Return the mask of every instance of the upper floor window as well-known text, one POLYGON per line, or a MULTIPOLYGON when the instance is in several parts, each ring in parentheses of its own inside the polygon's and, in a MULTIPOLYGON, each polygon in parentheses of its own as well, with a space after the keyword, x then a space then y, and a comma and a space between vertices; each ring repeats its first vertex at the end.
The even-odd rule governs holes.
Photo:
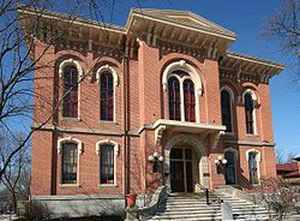
POLYGON ((168 98, 169 104, 169 119, 174 120, 180 120, 181 118, 181 113, 180 94, 180 86, 179 81, 176 77, 172 77, 168 80, 168 84, 169 100, 168 98))
POLYGON ((67 65, 63 70, 63 117, 67 117, 76 118, 78 117, 78 72, 77 68, 71 65, 67 65))
POLYGON ((254 103, 252 97, 250 93, 246 93, 244 96, 245 106, 245 110, 246 128, 246 133, 249 134, 254 134, 254 103))
POLYGON ((200 77, 195 68, 184 60, 180 60, 172 63, 167 66, 164 71, 162 77, 162 82, 163 90, 168 93, 168 118, 171 120, 185 121, 194 122, 200 122, 199 103, 199 96, 202 95, 202 85, 200 77))
POLYGON ((99 84, 100 90, 99 89, 100 98, 99 96, 100 104, 100 120, 111 121, 115 121, 116 119, 116 111, 115 106, 116 108, 115 99, 115 94, 116 86, 118 86, 118 82, 119 82, 117 73, 115 69, 111 66, 107 64, 107 65, 102 66, 98 69, 96 74, 97 80, 99 84))
POLYGON ((231 94, 227 91, 229 90, 223 89, 221 92, 221 102, 222 120, 222 125, 225 125, 226 127, 226 132, 230 132, 229 133, 233 132, 232 123, 232 99, 231 94))
POLYGON ((174 71, 168 81, 168 85, 169 113, 169 119, 174 120, 179 120, 186 121, 195 122, 195 99, 194 84, 187 73, 183 71, 174 71))
POLYGON ((114 103, 114 94, 113 77, 111 73, 109 72, 105 72, 101 74, 100 81, 100 119, 103 120, 113 121, 114 103))

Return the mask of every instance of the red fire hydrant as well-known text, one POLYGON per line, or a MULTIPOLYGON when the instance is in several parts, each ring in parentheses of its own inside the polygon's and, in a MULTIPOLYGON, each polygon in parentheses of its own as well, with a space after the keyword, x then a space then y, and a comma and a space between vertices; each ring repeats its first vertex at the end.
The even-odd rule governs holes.
POLYGON ((134 194, 127 194, 126 197, 126 202, 128 207, 132 208, 135 204, 136 196, 138 195, 134 194))

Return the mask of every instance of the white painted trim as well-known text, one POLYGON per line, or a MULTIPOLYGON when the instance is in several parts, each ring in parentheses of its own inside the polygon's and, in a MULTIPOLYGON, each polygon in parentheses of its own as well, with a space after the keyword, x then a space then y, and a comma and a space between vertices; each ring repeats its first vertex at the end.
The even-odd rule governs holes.
MULTIPOLYGON (((83 70, 79 62, 71 58, 69 59, 67 59, 61 62, 59 66, 59 77, 62 78, 63 78, 64 68, 68 66, 68 65, 73 66, 75 66, 78 72, 78 92, 78 108, 77 119, 80 120, 80 105, 81 101, 80 90, 81 89, 80 84, 81 79, 83 76, 83 70)), ((64 118, 63 116, 62 118, 64 118)), ((68 118, 70 118, 69 116, 68 118)), ((73 119, 72 117, 71 119, 73 119)))
MULTIPOLYGON (((256 111, 258 103, 258 98, 256 94, 252 89, 248 88, 242 93, 242 102, 244 106, 245 104, 245 98, 244 98, 247 93, 249 93, 251 95, 253 102, 253 106, 254 106, 252 114, 253 116, 253 132, 255 133, 251 134, 246 134, 249 135, 258 135, 257 130, 257 126, 256 111)), ((245 112, 245 107, 244 110, 245 112)), ((244 115, 245 117, 245 114, 244 115)))
POLYGON ((117 186, 117 157, 119 154, 119 145, 118 143, 114 141, 109 139, 104 139, 106 140, 101 140, 96 143, 96 153, 99 157, 99 176, 99 186, 117 186), (114 151, 114 183, 112 184, 101 184, 100 181, 100 175, 101 177, 100 170, 101 172, 100 163, 100 145, 102 145, 103 144, 109 144, 113 145, 114 151))
POLYGON ((183 86, 184 80, 189 79, 193 82, 194 86, 195 104, 195 119, 198 124, 200 121, 200 110, 199 98, 202 94, 202 85, 201 80, 198 73, 197 72, 193 67, 184 60, 179 60, 181 61, 174 62, 168 65, 165 69, 162 76, 162 83, 163 91, 167 93, 168 87, 168 81, 171 76, 176 77, 179 81, 180 86, 181 112, 181 121, 185 121, 185 116, 184 97, 184 93, 183 86), (180 77, 177 75, 172 73, 177 70, 181 70, 190 75, 188 76, 180 77))
MULTIPOLYGON (((77 180, 76 184, 63 184, 62 181, 62 175, 61 173, 61 178, 60 182, 61 186, 69 187, 73 186, 79 186, 80 184, 80 155, 82 154, 83 150, 83 145, 82 141, 76 138, 74 138, 70 136, 71 137, 67 137, 58 139, 57 144, 57 153, 60 154, 61 154, 64 142, 65 143, 73 143, 77 144, 78 159, 77 162, 77 180)), ((61 161, 63 164, 62 160, 61 161)), ((62 167, 62 164, 61 165, 62 167)))
POLYGON ((75 66, 78 71, 79 77, 80 79, 83 75, 83 70, 79 62, 71 58, 69 59, 67 59, 61 62, 59 66, 59 75, 61 79, 63 76, 63 74, 64 68, 68 66, 68 65, 73 66, 75 66))
POLYGON ((225 148, 224 151, 224 159, 225 157, 226 152, 233 152, 234 154, 234 160, 235 176, 235 184, 233 185, 237 185, 238 183, 238 173, 237 166, 238 158, 239 154, 238 156, 238 151, 232 147, 227 147, 229 148, 225 148))
MULTIPOLYGON (((246 151, 246 157, 248 169, 249 170, 249 153, 254 152, 256 153, 256 156, 255 156, 257 164, 258 164, 257 167, 257 171, 258 181, 259 183, 257 184, 261 184, 260 176, 261 178, 260 172, 260 168, 261 156, 261 152, 258 150, 253 148, 246 151)), ((248 171, 249 172, 250 174, 250 171, 248 171)))
MULTIPOLYGON (((234 121, 233 116, 234 118, 233 112, 234 102, 235 104, 234 100, 235 102, 235 96, 231 88, 226 85, 222 87, 220 91, 220 96, 223 90, 224 90, 228 92, 230 96, 230 104, 231 120, 231 127, 232 131, 230 132, 226 132, 225 130, 225 133, 232 134, 234 134, 234 121)), ((222 99, 221 102, 222 104, 222 99)))
MULTIPOLYGON (((113 121, 111 122, 116 122, 116 88, 119 84, 119 78, 116 70, 111 66, 107 64, 103 66, 102 66, 97 70, 96 75, 97 82, 100 89, 100 78, 101 74, 105 72, 106 71, 112 74, 113 78, 113 112, 113 121)), ((101 95, 99 92, 99 100, 101 95)), ((101 120, 101 115, 99 118, 100 122, 101 120)), ((100 107, 99 108, 100 110, 100 107)))

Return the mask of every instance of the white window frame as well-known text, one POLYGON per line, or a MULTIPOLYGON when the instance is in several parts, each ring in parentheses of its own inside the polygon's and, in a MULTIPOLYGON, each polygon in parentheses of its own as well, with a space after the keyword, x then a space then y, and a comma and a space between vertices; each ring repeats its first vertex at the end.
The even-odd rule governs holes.
POLYGON ((96 143, 96 153, 99 157, 99 161, 98 159, 99 165, 98 163, 99 167, 99 177, 98 181, 99 183, 99 187, 116 187, 117 185, 117 158, 119 154, 119 145, 118 143, 114 141, 109 139, 104 139, 106 140, 101 140, 96 143), (100 157, 100 152, 101 154, 100 146, 106 144, 113 145, 114 161, 114 183, 112 184, 104 184, 100 183, 101 171, 100 164, 101 166, 100 157))
MULTIPOLYGON (((246 131, 246 135, 249 136, 257 136, 258 134, 257 130, 257 126, 256 111, 258 103, 258 98, 255 92, 249 88, 245 90, 242 95, 242 101, 244 106, 245 104, 245 96, 248 92, 251 96, 253 101, 253 110, 252 114, 253 118, 253 134, 251 134, 247 133, 247 129, 246 131)), ((245 127, 246 125, 246 117, 245 119, 245 127)), ((244 114, 245 112, 245 106, 244 108, 244 114)), ((246 116, 245 113, 244 116, 246 116)))
POLYGON ((233 184, 233 186, 236 185, 238 185, 238 171, 237 164, 239 157, 237 156, 239 156, 238 152, 235 148, 231 147, 227 147, 224 151, 224 159, 225 157, 226 152, 233 152, 234 156, 235 176, 235 184, 233 184))
MULTIPOLYGON (((64 138, 58 139, 57 144, 57 152, 58 154, 62 154, 62 152, 63 144, 68 143, 73 143, 77 145, 77 151, 78 155, 77 164, 77 180, 76 184, 63 184, 62 182, 62 178, 63 174, 61 172, 60 186, 80 186, 80 155, 82 154, 83 150, 83 145, 82 141, 76 138, 70 137, 66 137, 64 138)), ((61 158, 61 166, 60 170, 62 171, 62 167, 63 163, 62 160, 62 156, 61 158)))
MULTIPOLYGON (((230 96, 230 104, 231 120, 231 126, 232 130, 231 132, 227 132, 225 131, 226 134, 233 135, 235 133, 234 129, 235 129, 234 127, 233 110, 235 98, 235 96, 231 88, 226 85, 227 86, 223 86, 220 91, 220 96, 223 90, 224 90, 228 92, 230 96)), ((222 106, 221 107, 221 112, 222 110, 222 106)), ((221 104, 222 104, 222 100, 221 100, 221 104)), ((222 99, 222 97, 220 98, 222 99)))
MULTIPOLYGON (((99 85, 99 89, 100 87, 100 80, 101 74, 105 73, 103 72, 108 72, 112 74, 113 80, 113 106, 114 104, 113 113, 113 121, 108 121, 109 122, 116 122, 116 88, 119 84, 119 79, 117 71, 111 66, 107 64, 102 66, 97 70, 96 75, 97 84, 99 85)), ((99 115, 100 122, 101 121, 106 121, 108 120, 101 120, 101 115, 99 115)), ((100 102, 100 98, 101 94, 99 94, 99 101, 100 102)), ((99 102, 99 109, 100 111, 100 104, 101 105, 99 102)), ((100 112, 99 110, 99 114, 100 112)))
POLYGON ((180 88, 181 116, 181 121, 184 122, 185 120, 184 96, 183 84, 184 80, 189 79, 193 82, 194 86, 195 106, 195 121, 200 124, 200 112, 199 110, 200 106, 199 102, 199 98, 202 94, 202 85, 201 80, 198 73, 197 72, 193 67, 184 60, 179 60, 181 61, 174 62, 168 65, 163 72, 162 81, 163 92, 168 92, 168 82, 169 78, 174 76, 179 80, 180 88), (182 78, 172 72, 179 70, 186 72, 189 76, 183 76, 182 78))
MULTIPOLYGON (((249 154, 252 152, 256 153, 256 156, 255 156, 257 164, 257 172, 258 180, 258 184, 253 184, 256 185, 260 185, 261 183, 261 179, 260 181, 261 176, 260 172, 261 156, 261 152, 258 150, 253 148, 246 151, 246 156, 248 171, 248 175, 250 175, 249 166, 249 154)), ((249 180, 250 182, 250 178, 249 176, 249 180)))
POLYGON ((79 62, 75 60, 72 58, 70 58, 62 61, 59 66, 59 77, 63 80, 64 69, 68 66, 75 66, 78 72, 78 105, 78 109, 77 118, 67 117, 63 117, 63 112, 62 115, 63 119, 75 119, 80 120, 80 103, 81 98, 80 93, 81 95, 80 91, 81 87, 80 88, 80 83, 83 76, 83 70, 79 62))

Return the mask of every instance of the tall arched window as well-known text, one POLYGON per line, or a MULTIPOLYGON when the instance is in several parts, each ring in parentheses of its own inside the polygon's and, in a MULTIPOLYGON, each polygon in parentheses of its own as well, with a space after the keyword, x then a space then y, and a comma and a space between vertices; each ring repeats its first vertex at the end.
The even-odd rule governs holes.
POLYGON ((113 77, 111 73, 109 72, 105 72, 101 74, 100 81, 100 119, 103 120, 113 121, 114 103, 114 90, 113 77))
POLYGON ((174 120, 194 122, 196 121, 195 112, 195 90, 193 81, 190 78, 189 74, 184 71, 180 70, 175 70, 177 71, 173 71, 171 76, 168 80, 168 93, 169 115, 169 119, 174 120))
POLYGON ((67 65, 63 70, 63 98, 63 117, 67 117, 76 118, 78 117, 78 71, 76 67, 71 65, 67 65))
POLYGON ((222 90, 221 93, 221 100, 222 118, 222 125, 225 125, 226 127, 226 132, 232 132, 232 111, 231 98, 230 93, 226 90, 222 90))
POLYGON ((111 144, 101 144, 100 147, 100 183, 103 184, 114 184, 114 146, 111 144))
POLYGON ((194 84, 191 79, 187 79, 183 81, 184 97, 184 104, 185 116, 185 120, 191 122, 195 122, 195 97, 194 88, 194 84))
POLYGON ((254 102, 250 93, 246 93, 244 96, 245 107, 245 111, 246 127, 246 133, 249 134, 254 134, 254 110, 254 102))
POLYGON ((180 120, 181 118, 181 113, 180 94, 180 87, 179 80, 175 77, 171 77, 168 81, 168 86, 169 100, 168 98, 169 104, 169 119, 172 120, 180 120))

